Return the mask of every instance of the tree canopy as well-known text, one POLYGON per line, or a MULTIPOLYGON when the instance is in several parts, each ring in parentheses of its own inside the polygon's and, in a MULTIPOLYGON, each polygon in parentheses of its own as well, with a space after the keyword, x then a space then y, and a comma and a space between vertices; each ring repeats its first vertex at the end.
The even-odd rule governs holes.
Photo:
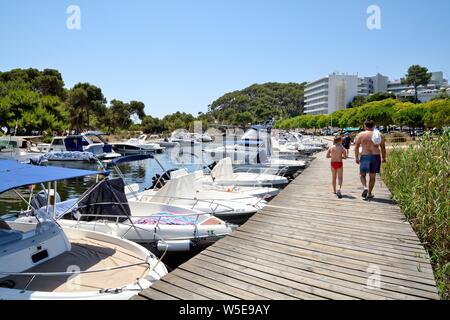
POLYGON ((417 91, 419 86, 427 86, 430 81, 432 76, 431 73, 429 73, 427 68, 419 65, 414 65, 410 66, 407 73, 403 79, 401 80, 404 84, 413 86, 415 91, 415 102, 418 102, 418 93, 417 91))
POLYGON ((322 128, 331 126, 343 128, 350 127, 361 127, 363 123, 366 119, 371 119, 379 126, 384 126, 395 125, 413 127, 442 128, 450 125, 450 99, 434 100, 424 103, 417 104, 390 99, 371 102, 358 107, 339 110, 330 115, 303 115, 282 120, 276 124, 277 128, 286 129, 307 128, 322 128))
POLYGON ((138 101, 124 102, 117 100, 112 100, 111 105, 107 107, 107 102, 100 87, 87 83, 79 83, 68 89, 64 87, 64 82, 59 71, 52 69, 45 69, 41 71, 33 68, 27 69, 15 69, 5 72, 0 72, 0 126, 6 127, 10 133, 12 128, 19 127, 21 132, 28 132, 35 131, 51 133, 57 130, 71 130, 82 131, 88 129, 113 130, 126 130, 132 126, 134 116, 141 120, 145 117, 144 104, 138 101))
POLYGON ((216 100, 209 106, 209 113, 216 121, 227 124, 244 125, 250 122, 262 122, 271 117, 289 117, 299 115, 303 113, 304 101, 304 91, 305 83, 266 83, 264 84, 254 84, 242 90, 227 93, 216 100))

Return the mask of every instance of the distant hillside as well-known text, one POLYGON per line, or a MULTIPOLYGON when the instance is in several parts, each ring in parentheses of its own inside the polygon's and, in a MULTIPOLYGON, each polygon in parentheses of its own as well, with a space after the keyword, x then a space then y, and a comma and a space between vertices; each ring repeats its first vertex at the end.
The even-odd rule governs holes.
POLYGON ((290 117, 302 114, 304 105, 304 91, 305 83, 266 83, 264 84, 254 84, 242 90, 227 93, 213 102, 209 109, 209 114, 222 123, 241 125, 248 123, 261 122, 272 116, 277 118, 284 117, 290 117))

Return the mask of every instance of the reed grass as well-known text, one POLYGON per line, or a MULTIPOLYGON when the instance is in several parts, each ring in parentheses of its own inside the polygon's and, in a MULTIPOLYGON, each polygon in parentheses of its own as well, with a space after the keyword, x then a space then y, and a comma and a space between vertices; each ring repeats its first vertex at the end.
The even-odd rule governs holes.
POLYGON ((416 145, 412 145, 407 148, 394 148, 390 153, 382 173, 384 181, 410 222, 415 231, 429 253, 435 276, 440 293, 442 299, 449 300, 450 296, 450 237, 449 222, 450 200, 450 129, 439 136, 435 136, 428 134, 419 139, 416 145))

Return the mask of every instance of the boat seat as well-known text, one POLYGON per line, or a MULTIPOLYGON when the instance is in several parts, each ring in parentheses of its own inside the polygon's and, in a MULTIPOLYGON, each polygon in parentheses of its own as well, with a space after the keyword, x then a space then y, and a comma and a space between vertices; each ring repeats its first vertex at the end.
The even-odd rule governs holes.
POLYGON ((0 247, 8 244, 22 240, 22 233, 18 231, 14 230, 8 230, 0 229, 0 247))

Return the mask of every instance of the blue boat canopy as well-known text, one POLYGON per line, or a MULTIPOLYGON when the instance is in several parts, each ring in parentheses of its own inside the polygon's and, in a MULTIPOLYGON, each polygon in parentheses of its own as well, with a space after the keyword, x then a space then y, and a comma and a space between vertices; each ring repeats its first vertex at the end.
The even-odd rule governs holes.
POLYGON ((74 169, 49 166, 36 166, 25 164, 12 160, 0 160, 0 193, 2 193, 12 189, 29 185, 42 183, 52 181, 56 181, 99 174, 101 172, 95 171, 74 169))

